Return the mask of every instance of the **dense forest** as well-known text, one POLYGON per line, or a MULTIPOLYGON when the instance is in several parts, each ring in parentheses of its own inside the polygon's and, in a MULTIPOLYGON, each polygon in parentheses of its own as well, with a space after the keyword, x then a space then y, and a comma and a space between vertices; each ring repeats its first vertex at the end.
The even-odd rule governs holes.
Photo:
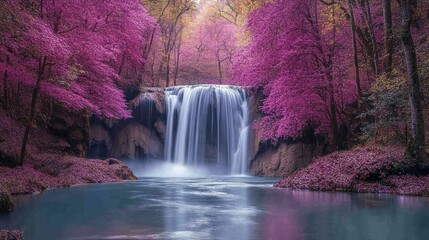
MULTIPOLYGON (((118 182, 137 179, 131 169, 122 160, 157 157, 169 162, 176 155, 181 156, 180 163, 188 163, 191 151, 193 165, 206 161, 226 164, 230 174, 250 174, 267 177, 283 177, 274 186, 280 188, 383 193, 429 196, 428 124, 429 120, 429 0, 86 0, 0 0, 0 214, 14 210, 13 196, 41 192, 47 189, 90 183, 118 182), (107 153, 115 143, 121 154, 111 156, 107 153), (94 139, 105 144, 91 152, 91 143, 94 139)), ((21 232, 0 232, 0 238, 20 239, 21 232)), ((183 171, 182 167, 173 167, 167 171, 183 171)))
MULTIPOLYGON (((189 1, 127 1, 120 3, 113 1, 9 1, 2 1, 1 12, 1 93, 3 108, 15 112, 18 118, 24 118, 29 129, 35 118, 49 115, 41 106, 58 103, 76 111, 85 110, 103 118, 125 118, 130 117, 123 93, 131 94, 143 86, 166 86, 205 83, 235 83, 250 87, 264 95, 262 110, 265 115, 261 121, 254 123, 263 138, 275 140, 299 137, 307 128, 329 140, 337 149, 347 149, 358 143, 370 142, 388 144, 395 143, 408 144, 413 155, 422 159, 425 142, 424 122, 427 90, 428 66, 427 53, 428 3, 424 1, 324 1, 319 0, 281 1, 231 0, 199 2, 189 1)), ((25 140, 22 155, 25 150, 25 140)))

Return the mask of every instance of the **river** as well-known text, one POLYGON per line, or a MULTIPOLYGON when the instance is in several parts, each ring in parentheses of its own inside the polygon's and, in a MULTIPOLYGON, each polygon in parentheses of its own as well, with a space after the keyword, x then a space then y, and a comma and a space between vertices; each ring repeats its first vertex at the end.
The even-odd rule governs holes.
POLYGON ((250 177, 215 176, 194 178, 178 177, 145 177, 138 180, 121 183, 87 185, 61 189, 46 190, 43 194, 17 197, 17 210, 6 216, 0 216, 0 228, 22 229, 26 239, 181 239, 185 240, 198 239, 232 239, 236 240, 259 239, 319 240, 404 239, 410 240, 425 239, 429 236, 429 199, 425 198, 372 194, 338 193, 317 192, 298 190, 275 189, 271 185, 278 179, 250 177))

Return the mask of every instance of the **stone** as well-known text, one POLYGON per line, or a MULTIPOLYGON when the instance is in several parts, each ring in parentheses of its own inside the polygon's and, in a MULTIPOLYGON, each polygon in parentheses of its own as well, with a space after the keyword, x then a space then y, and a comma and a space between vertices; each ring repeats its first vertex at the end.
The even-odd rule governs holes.
POLYGON ((130 169, 126 166, 122 166, 115 171, 116 175, 123 180, 136 180, 137 178, 130 169))
POLYGON ((316 145, 299 142, 292 143, 280 142, 276 147, 270 146, 264 151, 260 151, 252 161, 250 170, 252 175, 258 176, 279 177, 285 177, 298 170, 305 167, 311 163, 314 156, 321 155, 322 149, 316 145))
POLYGON ((105 160, 107 161, 109 165, 114 165, 118 164, 119 165, 123 163, 119 160, 114 158, 109 158, 105 160))
POLYGON ((0 187, 0 213, 8 213, 13 211, 15 207, 15 205, 13 199, 11 195, 6 189, 1 186, 0 187))
MULTIPOLYGON (((262 100, 261 94, 251 94, 248 98, 249 103, 250 119, 250 123, 254 123, 255 121, 259 121, 261 118, 260 104, 262 100)), ((256 130, 252 127, 250 129, 250 134, 249 139, 250 137, 249 146, 249 157, 250 159, 254 159, 259 151, 260 151, 260 146, 261 140, 258 135, 256 130)))
POLYGON ((111 137, 109 132, 101 124, 93 123, 90 128, 90 147, 88 153, 88 157, 93 158, 98 158, 103 159, 107 158, 112 155, 111 154, 111 137))
POLYGON ((112 148, 111 157, 122 158, 134 159, 141 158, 163 158, 163 143, 159 136, 158 136, 153 132, 145 127, 137 123, 131 122, 126 124, 122 128, 115 129, 114 136, 112 144, 112 148))
POLYGON ((54 105, 52 109, 51 119, 50 120, 48 126, 51 133, 60 138, 65 140, 70 146, 65 150, 70 154, 77 156, 82 157, 86 156, 86 152, 88 148, 89 140, 89 114, 85 112, 73 112, 60 105, 54 105))
POLYGON ((157 121, 156 121, 154 125, 155 129, 159 134, 163 141, 165 141, 166 127, 166 125, 164 121, 160 120, 159 120, 157 121))
POLYGON ((165 114, 166 111, 165 106, 165 101, 164 97, 165 93, 163 88, 143 88, 138 96, 130 102, 131 106, 137 106, 144 99, 150 99, 154 102, 156 109, 159 114, 165 114))

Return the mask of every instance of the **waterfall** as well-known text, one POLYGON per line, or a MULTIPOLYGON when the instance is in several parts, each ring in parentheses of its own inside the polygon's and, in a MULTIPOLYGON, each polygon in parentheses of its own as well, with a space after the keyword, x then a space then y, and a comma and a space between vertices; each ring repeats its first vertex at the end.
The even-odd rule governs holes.
POLYGON ((167 161, 174 163, 197 166, 214 165, 225 170, 230 174, 246 174, 248 169, 249 111, 247 97, 244 89, 238 87, 221 85, 196 85, 194 86, 187 86, 171 87, 166 89, 165 93, 167 112, 167 121, 165 145, 165 157, 167 161))

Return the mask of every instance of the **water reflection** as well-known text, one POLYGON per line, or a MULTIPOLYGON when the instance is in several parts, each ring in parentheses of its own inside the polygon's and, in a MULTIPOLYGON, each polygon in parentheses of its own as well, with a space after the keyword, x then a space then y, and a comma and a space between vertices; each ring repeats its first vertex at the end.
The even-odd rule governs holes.
POLYGON ((421 198, 386 195, 340 193, 326 193, 306 191, 279 190, 271 187, 275 179, 253 178, 211 177, 213 178, 144 178, 139 181, 118 184, 90 185, 49 191, 37 196, 27 196, 17 199, 17 211, 7 216, 0 216, 0 228, 14 228, 23 229, 26 239, 206 239, 247 239, 251 240, 268 239, 310 240, 379 239, 426 239, 429 234, 429 201, 425 198, 421 198))

